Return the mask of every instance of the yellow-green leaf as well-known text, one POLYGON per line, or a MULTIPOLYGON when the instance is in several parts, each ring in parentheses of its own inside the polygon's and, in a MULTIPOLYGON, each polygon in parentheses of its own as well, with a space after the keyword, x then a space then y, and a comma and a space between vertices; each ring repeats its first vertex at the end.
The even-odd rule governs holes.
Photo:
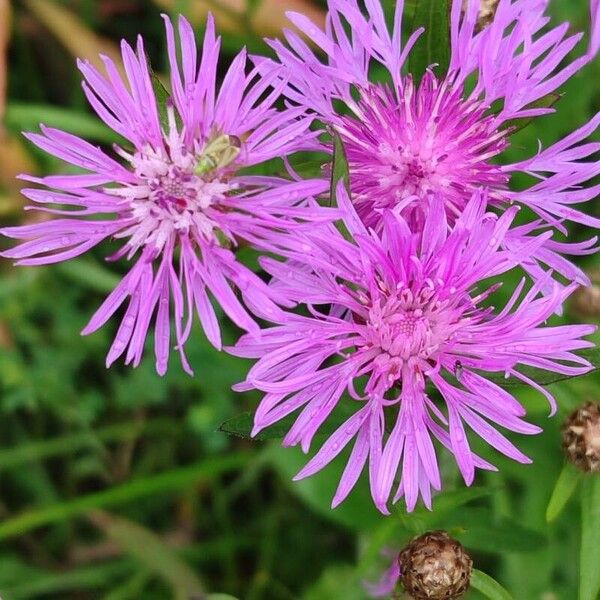
POLYGON ((556 519, 560 514, 573 494, 583 474, 572 465, 567 462, 560 474, 554 489, 546 511, 546 520, 550 522, 556 519))
POLYGON ((502 586, 498 582, 488 575, 474 568, 471 579, 471 586, 490 600, 513 600, 511 594, 502 586))

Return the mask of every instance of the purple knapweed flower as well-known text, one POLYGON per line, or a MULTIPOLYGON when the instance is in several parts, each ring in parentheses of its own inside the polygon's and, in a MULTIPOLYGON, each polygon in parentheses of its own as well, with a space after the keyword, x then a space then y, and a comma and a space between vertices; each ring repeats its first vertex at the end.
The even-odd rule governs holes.
POLYGON ((511 206, 500 216, 485 212, 488 200, 482 192, 474 195, 450 231, 442 205, 445 200, 438 197, 425 218, 423 234, 413 232, 398 213, 385 211, 381 233, 367 229, 358 217, 341 185, 337 192, 353 242, 346 239, 332 226, 296 236, 297 246, 286 263, 264 258, 262 264, 274 278, 275 286, 287 296, 307 303, 308 314, 291 316, 287 321, 262 331, 261 337, 243 336, 232 351, 236 355, 259 359, 237 390, 255 388, 266 393, 257 410, 253 435, 299 409, 300 413, 283 441, 285 447, 300 444, 306 453, 319 429, 336 410, 350 415, 295 478, 302 479, 324 468, 355 438, 355 444, 333 500, 334 507, 345 499, 368 461, 371 494, 377 507, 385 514, 395 479, 399 478, 393 501, 404 496, 408 510, 414 510, 419 494, 430 508, 432 489, 440 490, 441 480, 433 440, 451 450, 467 485, 473 483, 475 468, 494 469, 492 465, 473 453, 468 443, 467 427, 503 454, 522 463, 530 462, 496 427, 524 434, 537 434, 541 429, 522 420, 525 410, 513 395, 493 382, 491 374, 504 374, 540 390, 556 409, 552 395, 530 378, 523 367, 533 367, 570 376, 588 372, 592 365, 573 351, 594 345, 580 338, 596 331, 592 325, 544 326, 577 285, 561 286, 556 282, 545 295, 540 292, 550 279, 550 274, 526 291, 524 278, 503 310, 496 311, 486 302, 499 286, 483 282, 490 277, 501 275, 535 252, 551 234, 536 235, 515 254, 501 246, 518 209, 511 206))
MULTIPOLYGON (((422 228, 436 194, 442 199, 450 224, 461 214, 475 190, 485 186, 491 207, 502 210, 516 202, 529 207, 540 220, 534 224, 567 233, 564 222, 571 221, 599 228, 600 220, 573 207, 599 196, 600 186, 583 187, 600 173, 600 162, 593 156, 600 148, 598 143, 582 143, 599 128, 600 114, 560 142, 523 161, 508 164, 504 156, 516 122, 555 112, 549 104, 559 98, 554 93, 594 57, 591 51, 571 61, 568 58, 584 34, 570 35, 567 23, 548 29, 549 19, 545 14, 550 0, 499 0, 492 22, 480 23, 480 0, 453 0, 451 12, 451 54, 448 74, 432 64, 419 83, 404 72, 412 50, 424 30, 416 30, 403 42, 404 1, 396 2, 392 31, 388 27, 380 0, 365 0, 366 14, 361 11, 357 0, 330 0, 325 32, 300 13, 287 13, 291 21, 324 53, 324 63, 298 33, 286 30, 287 45, 275 40, 270 43, 290 76, 286 96, 337 130, 344 142, 349 161, 352 198, 365 225, 381 229, 386 209, 400 213, 414 231, 422 228), (536 181, 524 191, 514 191, 508 186, 513 176, 525 173, 536 181)), ((562 254, 587 254, 595 251, 596 237, 581 244, 544 245, 532 260, 583 284, 590 282, 582 271, 562 258, 562 254)), ((529 242, 520 229, 506 235, 516 244, 529 242)), ((592 35, 592 49, 600 43, 597 17, 592 35)), ((270 61, 257 59, 257 64, 266 68, 270 61)), ((592 9, 598 13, 598 0, 592 0, 592 9)))
POLYGON ((592 56, 596 55, 600 49, 600 0, 590 0, 591 22, 592 27, 591 28, 592 33, 591 38, 589 51, 592 56))
POLYGON ((268 250, 282 231, 324 218, 325 209, 310 208, 305 200, 327 190, 327 184, 319 180, 289 180, 284 178, 251 175, 241 170, 315 145, 303 107, 279 111, 274 106, 283 86, 276 68, 269 75, 247 69, 246 51, 239 53, 231 63, 219 88, 216 83, 220 38, 215 35, 213 19, 209 17, 200 61, 192 28, 184 18, 179 18, 179 45, 169 18, 165 17, 172 94, 162 107, 156 95, 156 79, 150 73, 141 36, 135 51, 123 41, 122 56, 127 79, 123 81, 111 59, 102 56, 108 76, 104 76, 87 61, 79 61, 85 94, 100 118, 128 142, 123 146, 114 145, 115 157, 69 133, 43 126, 40 134, 27 134, 28 139, 45 151, 81 169, 82 173, 23 178, 46 187, 23 190, 24 195, 58 218, 35 224, 3 228, 2 235, 26 241, 2 254, 22 265, 43 265, 75 258, 110 237, 125 241, 110 260, 138 257, 133 266, 91 319, 82 333, 90 334, 105 324, 124 302, 129 301, 106 360, 108 366, 125 353, 125 363, 139 364, 150 324, 154 315, 156 368, 161 375, 166 371, 170 351, 171 315, 174 319, 175 343, 186 371, 192 372, 183 351, 192 326, 194 306, 209 341, 217 348, 221 347, 220 327, 209 293, 236 325, 247 331, 259 330, 248 309, 259 316, 272 317, 290 303, 238 260, 232 250, 240 241, 268 250))

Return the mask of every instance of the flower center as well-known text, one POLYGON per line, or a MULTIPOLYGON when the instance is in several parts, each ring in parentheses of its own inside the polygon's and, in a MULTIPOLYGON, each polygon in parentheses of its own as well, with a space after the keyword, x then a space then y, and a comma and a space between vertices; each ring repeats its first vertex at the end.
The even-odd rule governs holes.
POLYGON ((407 291, 399 296, 394 295, 381 299, 372 306, 369 311, 369 324, 371 331, 370 340, 373 346, 379 347, 384 354, 391 358, 398 357, 406 361, 414 356, 428 357, 432 350, 433 339, 434 335, 431 327, 436 325, 431 320, 427 302, 421 304, 413 298, 411 293, 407 291))
POLYGON ((183 170, 177 166, 171 165, 168 169, 167 174, 159 176, 149 180, 149 185, 150 191, 149 201, 154 202, 160 210, 174 210, 180 213, 189 208, 193 208, 194 204, 204 201, 204 205, 208 199, 199 194, 200 189, 198 178, 191 173, 183 170))
POLYGON ((130 237, 129 247, 136 249, 144 245, 153 245, 159 250, 175 235, 187 236, 199 243, 220 243, 219 218, 228 193, 236 189, 236 185, 231 183, 228 178, 229 166, 239 156, 240 140, 231 136, 219 135, 201 146, 190 149, 184 144, 183 135, 176 130, 174 117, 170 118, 170 133, 164 140, 164 146, 159 148, 149 146, 132 155, 120 150, 120 154, 130 162, 137 178, 137 183, 120 189, 110 189, 111 193, 124 197, 129 201, 129 208, 137 223, 121 235, 130 237))
POLYGON ((430 369, 431 361, 435 361, 439 350, 452 336, 455 330, 460 326, 462 311, 453 309, 448 300, 440 300, 437 291, 432 287, 424 287, 415 291, 404 287, 398 291, 389 291, 381 284, 377 294, 370 300, 365 319, 363 351, 379 351, 373 363, 375 371, 386 379, 388 386, 401 379, 404 366, 419 370, 430 369))
POLYGON ((443 198, 448 216, 452 220, 459 215, 476 189, 484 185, 492 190, 492 199, 499 198, 508 178, 490 160, 506 147, 505 131, 495 131, 493 117, 486 114, 486 107, 475 101, 462 99, 462 90, 453 88, 446 82, 439 82, 433 74, 428 72, 417 89, 408 77, 402 89, 396 93, 381 85, 374 85, 362 91, 356 112, 358 118, 344 117, 340 131, 346 145, 351 177, 352 192, 360 215, 368 226, 380 226, 382 210, 389 209, 400 212, 411 225, 421 226, 428 208, 431 195, 438 194, 443 198))

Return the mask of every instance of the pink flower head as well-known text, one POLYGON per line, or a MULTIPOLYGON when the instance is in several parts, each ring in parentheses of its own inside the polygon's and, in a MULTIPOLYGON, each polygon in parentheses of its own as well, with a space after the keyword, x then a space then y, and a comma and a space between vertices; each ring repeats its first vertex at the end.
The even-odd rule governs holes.
MULTIPOLYGON (((582 34, 570 35, 567 22, 551 29, 545 12, 550 0, 500 0, 493 21, 482 28, 478 23, 480 0, 453 0, 451 15, 451 58, 447 75, 433 64, 418 83, 410 72, 404 75, 409 57, 423 30, 414 31, 403 44, 404 1, 397 2, 390 32, 380 0, 364 0, 365 14, 356 0, 330 0, 325 32, 300 13, 287 13, 291 21, 324 53, 325 63, 294 31, 286 31, 287 46, 278 40, 270 43, 290 76, 286 96, 338 130, 348 154, 353 202, 366 226, 382 229, 385 211, 399 212, 413 230, 422 228, 435 194, 442 199, 450 224, 461 214, 476 189, 486 187, 490 206, 502 210, 516 202, 527 206, 539 216, 539 225, 566 231, 563 222, 572 221, 599 228, 600 220, 573 207, 598 197, 600 186, 583 187, 600 173, 600 163, 593 157, 600 147, 597 143, 582 143, 599 128, 600 116, 534 157, 516 164, 502 164, 503 151, 509 146, 514 122, 554 112, 547 99, 594 57, 591 52, 570 61, 568 56, 582 38, 582 34), (525 172, 539 182, 522 192, 509 191, 511 177, 525 172)), ((589 283, 586 275, 562 258, 562 254, 593 253, 596 237, 582 245, 542 246, 533 260, 581 283, 589 283)), ((598 43, 598 0, 591 0, 595 17, 592 45, 598 43)), ((507 234, 516 244, 529 242, 521 230, 507 234)), ((265 69, 269 61, 256 60, 265 69)))
POLYGON ((85 94, 98 115, 132 146, 115 146, 115 157, 73 135, 44 125, 40 134, 27 134, 28 139, 45 151, 83 170, 81 174, 23 178, 46 187, 23 190, 27 197, 58 218, 41 223, 1 229, 5 236, 28 241, 2 254, 22 265, 50 264, 76 257, 110 237, 125 240, 110 260, 138 257, 132 267, 91 319, 82 333, 89 334, 101 327, 127 301, 121 323, 106 360, 108 366, 125 353, 125 363, 139 365, 150 323, 154 317, 156 368, 161 375, 166 371, 170 350, 171 315, 175 323, 175 343, 186 371, 192 372, 184 353, 195 310, 211 344, 221 348, 220 330, 209 292, 235 324, 247 331, 259 330, 248 309, 260 316, 273 317, 281 313, 276 303, 289 306, 289 302, 236 259, 233 249, 241 239, 257 247, 269 249, 282 231, 324 218, 326 210, 307 207, 305 200, 327 190, 327 183, 319 180, 291 181, 283 178, 246 175, 240 170, 315 144, 303 107, 280 112, 273 107, 284 86, 277 69, 261 76, 256 69, 247 70, 246 51, 240 52, 231 63, 218 90, 216 84, 220 39, 215 36, 213 19, 209 16, 200 61, 192 28, 184 18, 179 18, 179 45, 169 18, 165 17, 172 94, 163 108, 157 99, 141 36, 135 51, 123 41, 122 55, 127 81, 122 80, 113 61, 103 56, 107 76, 101 74, 87 61, 79 61, 85 94), (239 289, 244 305, 233 290, 239 289))
POLYGON ((539 428, 521 420, 526 411, 513 396, 488 376, 501 373, 539 389, 556 409, 552 395, 528 377, 522 367, 533 367, 572 376, 590 371, 590 363, 573 352, 594 345, 580 338, 596 331, 592 325, 544 326, 576 286, 560 287, 556 282, 545 296, 540 293, 550 274, 526 291, 523 279, 504 309, 497 311, 486 302, 499 286, 483 281, 507 272, 546 241, 548 233, 533 236, 528 246, 520 247, 519 256, 502 246, 518 208, 509 208, 499 217, 486 211, 486 194, 475 193, 450 232, 439 196, 425 218, 423 235, 412 232, 401 215, 386 211, 380 234, 364 228, 341 185, 338 192, 352 239, 348 241, 332 226, 298 237, 297 247, 286 264, 265 258, 262 265, 274 276, 277 289, 307 304, 308 315, 296 316, 263 331, 260 338, 244 335, 233 350, 236 355, 259 359, 238 389, 256 388, 266 393, 255 415, 254 434, 300 409, 299 414, 283 442, 286 447, 299 444, 307 452, 316 433, 335 411, 352 412, 296 477, 305 478, 324 468, 354 439, 354 445, 333 501, 334 507, 345 499, 368 461, 371 494, 377 507, 385 514, 395 480, 394 502, 404 495, 408 511, 413 510, 420 494, 426 506, 431 507, 431 490, 442 487, 434 440, 452 452, 467 486, 473 482, 476 468, 495 468, 470 450, 467 427, 504 455, 523 463, 530 462, 496 427, 524 434, 538 434, 539 428))

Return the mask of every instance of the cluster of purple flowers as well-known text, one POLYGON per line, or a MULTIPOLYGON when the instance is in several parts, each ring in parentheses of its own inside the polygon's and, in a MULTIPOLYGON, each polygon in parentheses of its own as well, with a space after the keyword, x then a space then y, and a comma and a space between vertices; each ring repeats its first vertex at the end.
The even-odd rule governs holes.
POLYGON ((104 75, 87 62, 80 62, 84 91, 95 112, 126 141, 110 153, 66 132, 46 127, 27 137, 40 148, 76 167, 69 174, 24 178, 38 185, 22 192, 51 218, 33 224, 2 228, 1 234, 24 242, 2 253, 22 265, 43 265, 74 258, 109 238, 122 241, 110 259, 134 261, 128 273, 95 313, 82 333, 93 333, 119 311, 121 321, 107 357, 107 366, 122 356, 127 364, 139 365, 152 322, 157 372, 165 373, 172 346, 179 352, 184 369, 192 373, 184 352, 196 313, 208 340, 219 350, 223 346, 214 302, 245 333, 229 353, 258 360, 237 390, 259 389, 265 394, 256 412, 254 434, 295 412, 296 418, 283 443, 309 449, 321 426, 339 412, 350 413, 296 477, 307 477, 321 469, 354 442, 332 504, 343 502, 367 467, 374 504, 383 512, 402 497, 410 512, 420 498, 431 508, 432 491, 442 488, 436 445, 450 449, 467 486, 473 482, 476 468, 491 470, 495 467, 470 449, 469 429, 506 456, 524 463, 529 461, 497 428, 530 435, 540 430, 523 420, 525 409, 514 396, 496 382, 498 374, 519 380, 546 395, 554 412, 554 398, 522 368, 532 367, 569 376, 586 373, 592 365, 576 351, 590 347, 593 325, 545 325, 578 285, 589 284, 586 275, 566 257, 596 252, 596 237, 572 244, 564 239, 569 221, 598 229, 600 221, 576 206, 598 197, 600 186, 589 183, 600 173, 600 144, 589 140, 600 124, 600 114, 558 142, 515 164, 502 158, 517 122, 553 112, 543 101, 592 60, 600 48, 600 1, 591 0, 591 36, 581 57, 570 59, 583 35, 570 35, 567 23, 552 28, 545 13, 550 0, 499 0, 492 22, 480 23, 480 0, 451 2, 451 57, 447 74, 433 64, 420 79, 406 71, 407 61, 424 30, 406 32, 403 1, 397 0, 390 29, 379 0, 330 0, 324 32, 299 13, 288 17, 305 36, 286 30, 285 41, 270 41, 277 58, 235 56, 219 86, 217 76, 220 40, 209 17, 199 58, 194 33, 186 19, 179 19, 178 41, 170 20, 165 17, 170 73, 170 99, 161 107, 140 37, 135 48, 121 45, 126 81, 106 56, 104 75), (331 191, 327 164, 321 177, 304 179, 289 164, 295 152, 332 152, 331 131, 341 140, 347 156, 348 182, 331 191), (272 277, 268 283, 237 259, 236 250, 243 243, 265 253, 259 264, 272 277), (523 277, 504 307, 492 306, 503 275, 520 268, 523 277), (255 175, 251 167, 282 158, 286 173, 278 176, 255 175), (524 172, 533 184, 515 192, 510 179, 524 172))

